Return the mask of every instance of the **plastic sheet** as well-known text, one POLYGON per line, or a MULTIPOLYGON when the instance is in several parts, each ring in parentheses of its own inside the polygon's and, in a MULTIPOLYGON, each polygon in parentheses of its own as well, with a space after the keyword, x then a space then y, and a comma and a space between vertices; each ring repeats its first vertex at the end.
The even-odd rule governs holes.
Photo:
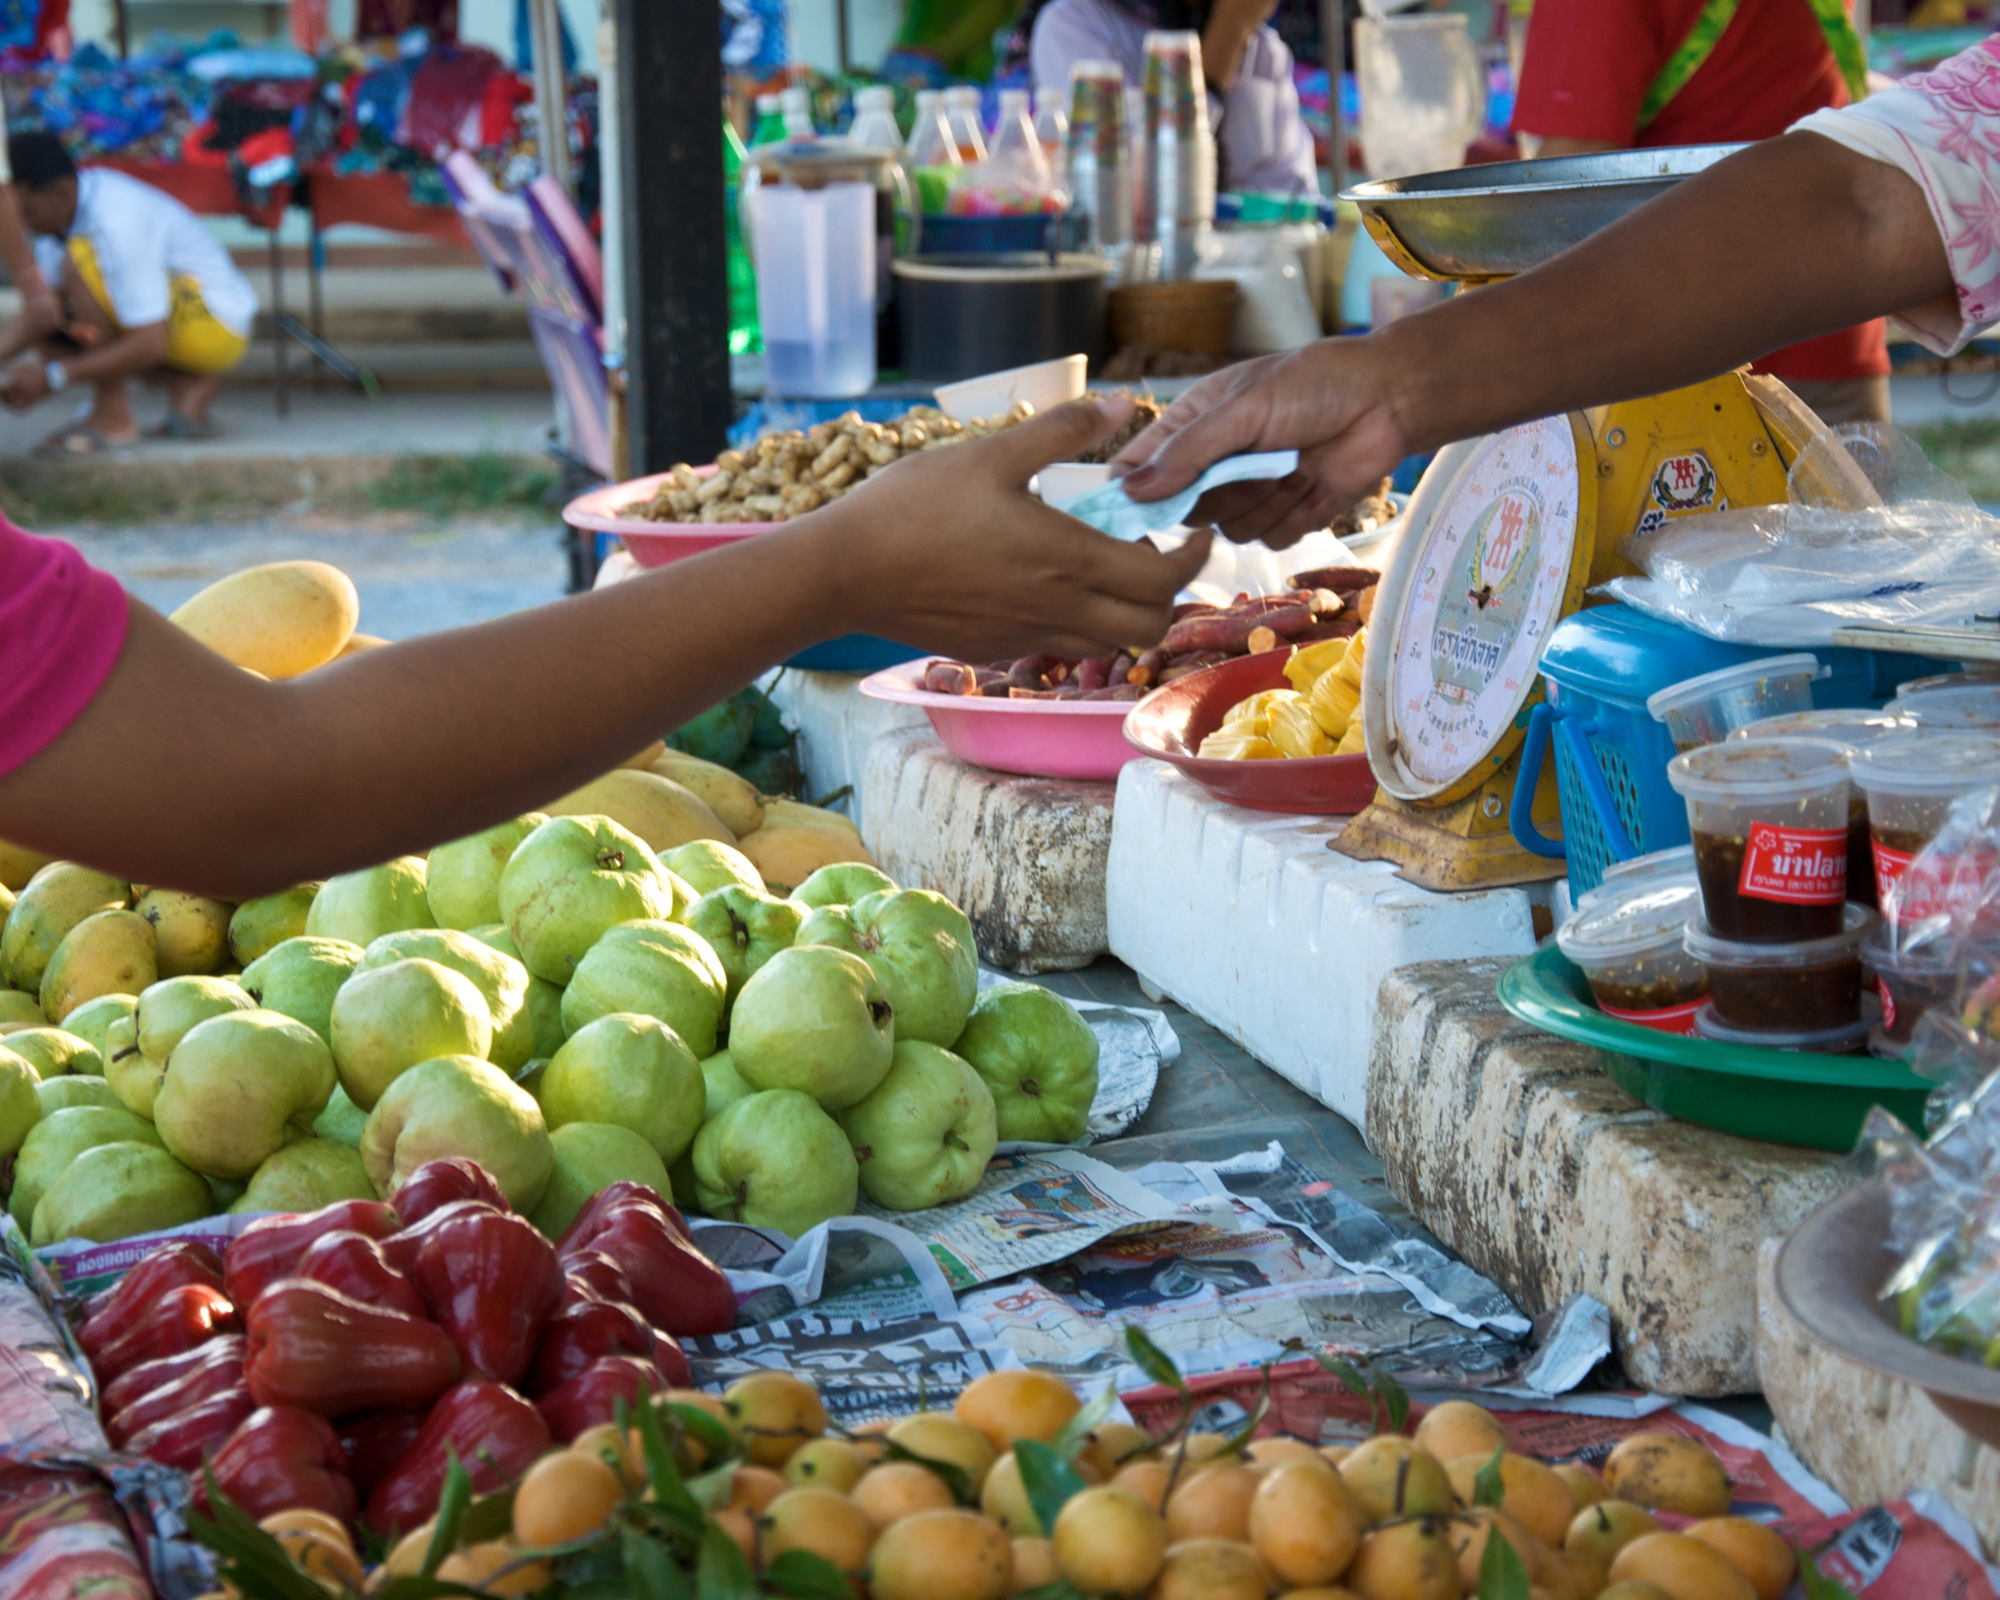
POLYGON ((1914 442, 1885 424, 1852 424, 1809 444, 1793 466, 1789 504, 1740 508, 1676 518, 1627 539, 1624 549, 1647 576, 1615 579, 1595 590, 1713 638, 1767 646, 1829 646, 1838 626, 1953 623, 2000 610, 2000 519, 1980 509, 1957 482, 1929 465, 1914 442))

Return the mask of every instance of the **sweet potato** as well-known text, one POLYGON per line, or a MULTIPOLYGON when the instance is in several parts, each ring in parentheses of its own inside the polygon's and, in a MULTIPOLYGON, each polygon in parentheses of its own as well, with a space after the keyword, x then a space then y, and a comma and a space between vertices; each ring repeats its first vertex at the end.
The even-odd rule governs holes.
POLYGON ((1109 682, 1110 657, 1087 659, 1080 663, 1074 680, 1079 693, 1087 695, 1105 687, 1109 682))
POLYGON ((1316 621, 1309 627, 1289 637, 1288 642, 1301 646, 1329 639, 1350 638, 1362 627, 1362 619, 1350 608, 1336 618, 1316 621))
POLYGON ((1113 685, 1083 694, 1080 698, 1091 701, 1137 701, 1150 692, 1145 686, 1127 682, 1113 685))
POLYGON ((973 668, 959 662, 934 661, 926 669, 924 687, 929 692, 964 696, 977 694, 978 682, 973 668))
POLYGON ((1377 589, 1377 585, 1371 585, 1356 595, 1354 606, 1355 614, 1364 625, 1371 620, 1377 589))
POLYGON ((1126 674, 1126 682, 1144 687, 1151 686, 1158 682, 1160 674, 1168 663, 1168 651, 1163 647, 1156 647, 1142 653, 1126 674))
POLYGON ((1228 656, 1246 652, 1251 631, 1266 626, 1279 638, 1289 638, 1313 625, 1311 607, 1295 603, 1257 611, 1241 608, 1216 616, 1186 619, 1171 626, 1161 646, 1172 656, 1193 651, 1219 651, 1228 656))
POLYGON ((1047 678, 1052 669, 1058 665, 1058 659, 1043 653, 1020 658, 1007 667, 1006 680, 1011 688, 1035 690, 1047 687, 1047 678))
POLYGON ((1344 595, 1372 586, 1381 575, 1372 569, 1361 566, 1333 566, 1294 573, 1287 581, 1295 589, 1329 589, 1344 595))

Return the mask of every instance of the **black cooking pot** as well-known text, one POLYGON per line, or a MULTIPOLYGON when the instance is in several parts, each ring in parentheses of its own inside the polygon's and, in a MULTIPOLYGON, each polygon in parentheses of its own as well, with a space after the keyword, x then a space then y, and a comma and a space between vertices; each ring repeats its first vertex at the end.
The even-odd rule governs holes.
POLYGON ((1095 365, 1106 353, 1107 265, 1093 256, 1032 254, 921 255, 894 261, 904 369, 910 378, 945 383, 1081 352, 1095 365))

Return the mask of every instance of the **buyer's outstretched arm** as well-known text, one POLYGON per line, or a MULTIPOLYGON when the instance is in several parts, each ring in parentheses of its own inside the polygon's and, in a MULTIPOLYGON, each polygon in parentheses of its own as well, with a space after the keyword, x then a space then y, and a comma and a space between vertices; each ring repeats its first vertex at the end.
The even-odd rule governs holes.
POLYGON ((764 535, 582 597, 359 655, 289 682, 268 683, 237 669, 135 601, 124 651, 97 698, 45 751, 0 780, 0 837, 123 875, 235 899, 385 860, 521 813, 579 786, 809 643, 861 631, 980 660, 1045 650, 1081 657, 1161 637, 1175 596, 1205 558, 1205 539, 1171 555, 1114 541, 1042 505, 1024 486, 1040 466, 1084 451, 1130 416, 1127 401, 1068 406, 991 438, 913 456, 831 506, 764 535))

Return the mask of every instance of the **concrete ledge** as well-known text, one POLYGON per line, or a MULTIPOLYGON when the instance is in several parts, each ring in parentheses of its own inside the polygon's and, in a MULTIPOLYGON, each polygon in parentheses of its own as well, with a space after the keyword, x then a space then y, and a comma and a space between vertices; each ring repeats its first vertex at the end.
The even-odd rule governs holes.
POLYGON ((1424 962, 1393 972, 1381 986, 1368 1079, 1367 1134, 1395 1195, 1446 1243, 1538 1315, 1581 1290, 1610 1306, 1618 1354, 1631 1381, 1664 1393, 1714 1397, 1756 1389, 1756 1267, 1759 1245, 1788 1231, 1848 1182, 1839 1157, 1732 1138, 1668 1118, 1627 1097, 1598 1067, 1595 1052, 1515 1022, 1493 995, 1504 961, 1424 962))
POLYGON ((867 699, 859 694, 860 675, 808 672, 788 668, 776 677, 771 697, 799 731, 799 759, 807 775, 810 796, 817 798, 851 786, 854 792, 847 813, 868 833, 863 811, 863 776, 870 746, 879 735, 930 727, 922 708, 867 699))
POLYGON ((1534 907, 1547 904, 1548 884, 1441 895, 1399 879, 1391 863, 1357 861, 1327 848, 1347 819, 1255 811, 1220 801, 1165 762, 1128 762, 1121 772, 1106 889, 1111 950, 1149 983, 1239 1042, 1247 1051, 1322 1103, 1359 1125, 1366 1116, 1366 1082, 1378 984, 1391 970, 1418 960, 1526 954, 1534 948, 1534 907))
POLYGON ((972 921, 981 955, 990 964, 1020 973, 1079 969, 1106 953, 1105 867, 1112 831, 1112 785, 1010 776, 966 765, 950 755, 927 727, 883 734, 870 745, 860 788, 864 837, 883 868, 900 883, 935 889, 963 907, 972 921))
POLYGON ((1760 1250, 1757 1279, 1758 1299, 1756 1363, 1765 1396, 1788 1444, 1807 1466, 1854 1505, 1882 1504, 1921 1486, 1944 1496, 1969 1518, 1989 1553, 2000 1547, 2000 1455, 1969 1438, 1918 1390, 1855 1365, 1815 1341, 1790 1315, 1775 1291, 1774 1272, 1779 1240, 1770 1240, 1760 1250))

